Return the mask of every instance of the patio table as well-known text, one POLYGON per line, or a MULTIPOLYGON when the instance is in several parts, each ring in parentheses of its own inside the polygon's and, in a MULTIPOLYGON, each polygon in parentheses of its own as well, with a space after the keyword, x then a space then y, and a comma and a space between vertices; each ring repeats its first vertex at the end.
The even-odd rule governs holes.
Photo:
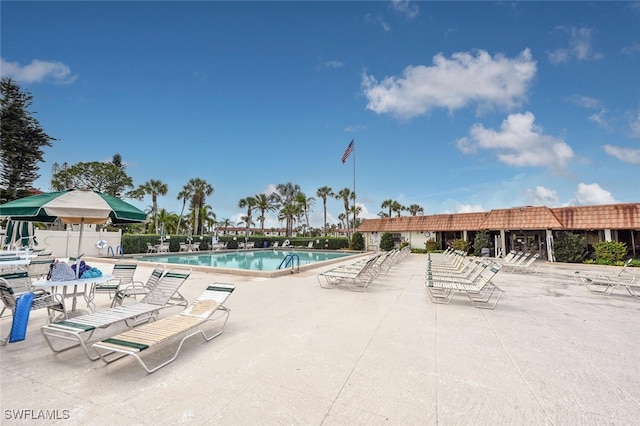
POLYGON ((95 285, 107 282, 114 279, 114 275, 108 274, 100 277, 95 277, 63 281, 37 280, 31 285, 35 288, 51 288, 53 292, 61 292, 63 298, 73 298, 72 307, 71 311, 76 311, 76 305, 77 297, 82 296, 91 312, 95 312, 95 305, 93 302, 95 295, 95 285), (81 292, 78 287, 83 287, 81 292))

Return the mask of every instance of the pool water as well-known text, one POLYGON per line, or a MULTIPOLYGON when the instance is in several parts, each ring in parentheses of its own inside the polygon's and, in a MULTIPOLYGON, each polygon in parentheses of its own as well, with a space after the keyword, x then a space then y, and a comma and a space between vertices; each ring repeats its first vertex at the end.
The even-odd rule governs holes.
POLYGON ((299 251, 277 250, 259 250, 257 251, 230 251, 200 254, 196 253, 187 253, 146 256, 138 258, 139 261, 164 263, 184 265, 240 269, 256 271, 277 271, 287 255, 292 255, 296 266, 298 262, 302 266, 324 261, 337 259, 352 255, 352 253, 321 251, 299 251))

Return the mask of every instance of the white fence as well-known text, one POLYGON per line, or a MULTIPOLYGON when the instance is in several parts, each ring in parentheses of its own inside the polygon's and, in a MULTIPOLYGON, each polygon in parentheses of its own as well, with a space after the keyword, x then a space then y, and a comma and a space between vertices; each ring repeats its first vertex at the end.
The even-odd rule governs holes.
MULTIPOLYGON (((70 229, 61 231, 41 230, 37 229, 35 232, 36 240, 39 244, 34 248, 48 250, 52 251, 52 255, 57 258, 63 258, 77 255, 78 248, 79 230, 72 230, 70 229)), ((119 231, 115 232, 97 231, 85 227, 82 238, 81 252, 86 256, 105 256, 115 254, 120 254, 122 233, 119 231), (104 241, 104 244, 98 244, 99 241, 104 241)))

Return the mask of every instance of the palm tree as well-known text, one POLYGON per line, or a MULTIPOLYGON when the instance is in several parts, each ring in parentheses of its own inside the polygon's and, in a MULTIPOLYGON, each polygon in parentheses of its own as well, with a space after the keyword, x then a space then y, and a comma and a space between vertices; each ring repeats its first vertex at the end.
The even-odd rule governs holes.
POLYGON ((278 220, 285 220, 287 224, 286 231, 286 236, 292 236, 293 225, 295 221, 295 217, 299 215, 301 211, 301 207, 297 204, 291 203, 284 206, 279 212, 278 220))
POLYGON ((334 195, 331 187, 327 186, 324 186, 317 189, 316 195, 323 200, 323 214, 324 212, 323 221, 323 226, 324 236, 327 236, 327 197, 333 197, 334 195))
POLYGON ((390 209, 397 213, 397 217, 400 217, 403 210, 406 210, 406 207, 394 200, 390 209))
POLYGON ((250 229, 252 223, 252 212, 256 206, 257 202, 255 198, 251 196, 239 200, 238 208, 247 208, 247 212, 246 216, 243 216, 243 220, 246 225, 245 241, 247 240, 249 235, 250 229))
POLYGON ((212 207, 209 205, 205 205, 200 208, 199 217, 201 218, 200 222, 202 223, 202 234, 206 233, 208 229, 212 228, 212 227, 216 222, 216 215, 213 211, 212 207))
POLYGON ((292 209, 288 207, 294 203, 297 195, 300 191, 300 186, 297 184, 293 184, 291 182, 284 184, 278 184, 276 187, 276 192, 274 194, 280 206, 281 211, 279 217, 284 217, 280 220, 286 220, 286 229, 287 237, 291 235, 290 233, 293 228, 293 218, 290 214, 292 209), (287 211, 282 214, 286 207, 287 211))
POLYGON ((408 206, 406 210, 410 213, 411 216, 417 216, 418 214, 422 214, 424 213, 424 209, 420 206, 416 204, 410 204, 412 205, 408 206))
POLYGON ((158 195, 166 195, 168 191, 168 185, 162 182, 161 180, 152 179, 140 185, 140 186, 133 191, 131 191, 128 195, 139 200, 141 200, 146 195, 151 195, 152 199, 152 207, 151 212, 154 218, 155 229, 158 230, 158 208, 157 199, 158 195))
POLYGON ((304 193, 301 192, 296 195, 296 202, 301 208, 302 213, 305 217, 306 229, 310 229, 309 220, 309 216, 310 210, 313 206, 315 202, 315 198, 311 197, 307 198, 304 193))
MULTIPOLYGON (((177 229, 176 225, 179 219, 177 214, 169 212, 165 209, 160 209, 157 216, 157 220, 160 224, 164 225, 164 230, 165 228, 167 234, 175 234, 177 229)), ((156 230, 157 233, 157 227, 156 230)))
POLYGON ((259 220, 261 225, 261 231, 264 235, 264 224, 266 217, 266 212, 272 212, 277 210, 275 203, 275 198, 273 194, 267 195, 263 193, 255 194, 254 198, 256 202, 255 209, 260 212, 259 220))
POLYGON ((181 220, 183 216, 185 207, 188 200, 192 197, 193 193, 193 189, 190 184, 191 180, 190 182, 184 185, 181 191, 177 194, 177 199, 182 201, 182 208, 180 213, 176 232, 180 232, 180 228, 181 220))
POLYGON ((193 229, 197 234, 199 230, 199 210, 205 203, 206 197, 211 195, 214 191, 213 186, 204 180, 199 178, 193 178, 187 184, 191 190, 191 207, 194 213, 194 224, 193 229))
POLYGON ((357 215, 362 212, 362 207, 358 206, 357 207, 355 204, 350 207, 350 211, 351 211, 353 216, 352 227, 355 233, 355 229, 359 226, 359 222, 357 218, 357 215))
POLYGON ((347 231, 347 237, 348 239, 350 234, 349 225, 349 199, 355 198, 355 194, 348 188, 344 188, 334 195, 335 198, 343 200, 344 205, 346 225, 347 231))
POLYGON ((233 224, 231 220, 228 218, 222 218, 218 223, 218 227, 224 229, 224 235, 226 235, 226 229, 232 225, 233 224))
POLYGON ((340 213, 338 216, 338 221, 339 219, 341 228, 346 229, 347 227, 345 224, 345 213, 340 213))
POLYGON ((388 216, 386 217, 391 217, 392 215, 392 205, 393 207, 394 200, 390 199, 389 199, 382 201, 381 208, 383 209, 388 208, 388 216))

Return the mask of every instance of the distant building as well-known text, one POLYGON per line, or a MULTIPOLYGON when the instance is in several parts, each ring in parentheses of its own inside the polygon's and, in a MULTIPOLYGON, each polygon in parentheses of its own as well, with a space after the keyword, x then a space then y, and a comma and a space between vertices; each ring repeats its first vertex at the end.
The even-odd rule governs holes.
POLYGON ((463 239, 472 243, 476 232, 489 231, 494 243, 495 255, 503 255, 512 250, 534 253, 540 253, 541 257, 553 260, 553 239, 559 231, 570 231, 583 236, 588 247, 600 241, 617 241, 626 243, 632 256, 640 256, 640 203, 627 203, 621 204, 551 208, 543 206, 527 206, 504 209, 495 209, 488 212, 449 214, 373 219, 365 219, 357 230, 363 234, 367 247, 378 246, 381 234, 387 232, 391 233, 397 246, 406 241, 412 248, 424 248, 427 241, 433 239, 441 250, 446 248, 448 243, 456 239, 463 239))

